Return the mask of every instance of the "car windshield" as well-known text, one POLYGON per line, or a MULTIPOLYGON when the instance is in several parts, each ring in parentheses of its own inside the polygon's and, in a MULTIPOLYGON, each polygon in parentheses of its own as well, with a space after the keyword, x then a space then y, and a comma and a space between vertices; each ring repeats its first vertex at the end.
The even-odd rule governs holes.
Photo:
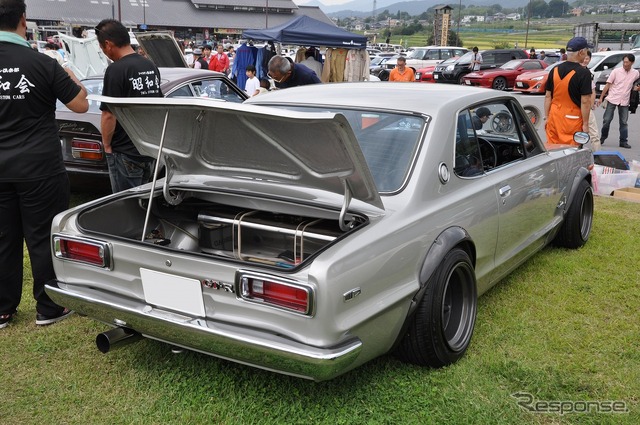
POLYGON ((389 59, 384 57, 378 56, 377 56, 373 58, 370 63, 370 66, 373 66, 381 64, 384 60, 389 59))
POLYGON ((426 52, 426 49, 416 49, 412 51, 411 51, 407 57, 407 58, 412 59, 422 59, 424 56, 426 52))
POLYGON ((605 56, 596 54, 593 54, 590 63, 586 66, 590 69, 591 69, 597 66, 603 60, 605 56))
POLYGON ((466 63, 471 63, 471 60, 474 53, 472 52, 467 52, 458 59, 457 63, 463 64, 466 63))
MULTIPOLYGON (((99 79, 88 79, 82 80, 82 83, 86 89, 88 95, 101 95, 103 88, 103 79, 101 78, 99 79)), ((87 112, 92 113, 101 113, 100 108, 100 102, 89 100, 89 108, 87 112)), ((58 100, 56 104, 56 110, 68 110, 62 102, 58 100)))
POLYGON ((327 111, 344 115, 349 122, 357 139, 377 188, 379 192, 384 193, 396 192, 401 189, 407 177, 415 158, 424 129, 428 122, 422 117, 406 114, 375 111, 309 106, 300 106, 296 107, 286 106, 287 109, 310 112, 315 111, 327 111))
POLYGON ((507 69, 511 70, 516 69, 523 64, 521 60, 512 60, 499 67, 502 69, 507 69))

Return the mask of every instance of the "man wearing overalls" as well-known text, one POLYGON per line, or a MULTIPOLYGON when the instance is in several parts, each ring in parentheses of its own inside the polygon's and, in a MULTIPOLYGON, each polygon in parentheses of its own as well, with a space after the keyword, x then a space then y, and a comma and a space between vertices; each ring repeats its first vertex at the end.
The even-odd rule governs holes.
POLYGON ((588 132, 589 115, 591 111, 591 75, 588 69, 581 66, 588 52, 589 45, 586 39, 582 37, 573 37, 567 44, 566 48, 568 59, 553 69, 547 81, 544 107, 546 123, 545 127, 548 144, 560 144, 577 145, 573 140, 574 133, 582 131, 588 132))

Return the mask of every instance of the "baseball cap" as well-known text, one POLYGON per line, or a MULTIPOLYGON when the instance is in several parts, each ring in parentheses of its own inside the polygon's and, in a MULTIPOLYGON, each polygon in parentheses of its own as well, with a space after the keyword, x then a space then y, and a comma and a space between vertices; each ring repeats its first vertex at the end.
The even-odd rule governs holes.
POLYGON ((476 110, 476 114, 478 117, 491 116, 492 114, 490 110, 486 107, 481 107, 476 110))
POLYGON ((583 37, 575 37, 571 39, 567 43, 566 47, 566 51, 569 52, 576 52, 585 48, 593 48, 593 45, 589 44, 587 40, 583 37))

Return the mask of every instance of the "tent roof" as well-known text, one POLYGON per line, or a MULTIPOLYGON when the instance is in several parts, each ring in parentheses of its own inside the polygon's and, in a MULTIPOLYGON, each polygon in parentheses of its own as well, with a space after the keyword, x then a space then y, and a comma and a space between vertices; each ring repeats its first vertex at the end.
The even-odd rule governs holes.
POLYGON ((306 16, 300 16, 281 25, 261 30, 247 30, 242 33, 243 38, 265 41, 272 41, 287 44, 311 46, 319 46, 353 48, 366 48, 367 37, 343 30, 334 25, 328 24, 306 16))

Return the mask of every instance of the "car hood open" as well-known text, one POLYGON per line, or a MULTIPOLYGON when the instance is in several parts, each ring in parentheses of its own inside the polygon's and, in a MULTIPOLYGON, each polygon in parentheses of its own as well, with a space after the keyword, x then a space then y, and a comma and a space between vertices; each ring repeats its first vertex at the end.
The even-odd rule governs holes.
POLYGON ((183 54, 178 45, 174 37, 169 32, 136 32, 134 34, 138 43, 144 50, 151 61, 158 67, 180 67, 184 68, 188 67, 183 54))
POLYGON ((65 49, 68 53, 68 66, 74 73, 78 79, 84 79, 92 76, 103 75, 109 63, 108 58, 103 53, 95 36, 87 38, 77 38, 60 33, 58 34, 64 45, 65 49))
POLYGON ((157 158, 162 143, 162 161, 166 164, 168 184, 207 186, 212 175, 245 183, 252 181, 256 183, 251 190, 257 192, 264 189, 266 195, 273 196, 274 185, 298 190, 315 189, 343 195, 343 208, 354 198, 381 209, 383 205, 366 161, 351 127, 344 115, 328 112, 301 112, 251 105, 197 99, 157 98, 143 98, 131 99, 90 96, 90 98, 107 104, 141 153, 157 158))

